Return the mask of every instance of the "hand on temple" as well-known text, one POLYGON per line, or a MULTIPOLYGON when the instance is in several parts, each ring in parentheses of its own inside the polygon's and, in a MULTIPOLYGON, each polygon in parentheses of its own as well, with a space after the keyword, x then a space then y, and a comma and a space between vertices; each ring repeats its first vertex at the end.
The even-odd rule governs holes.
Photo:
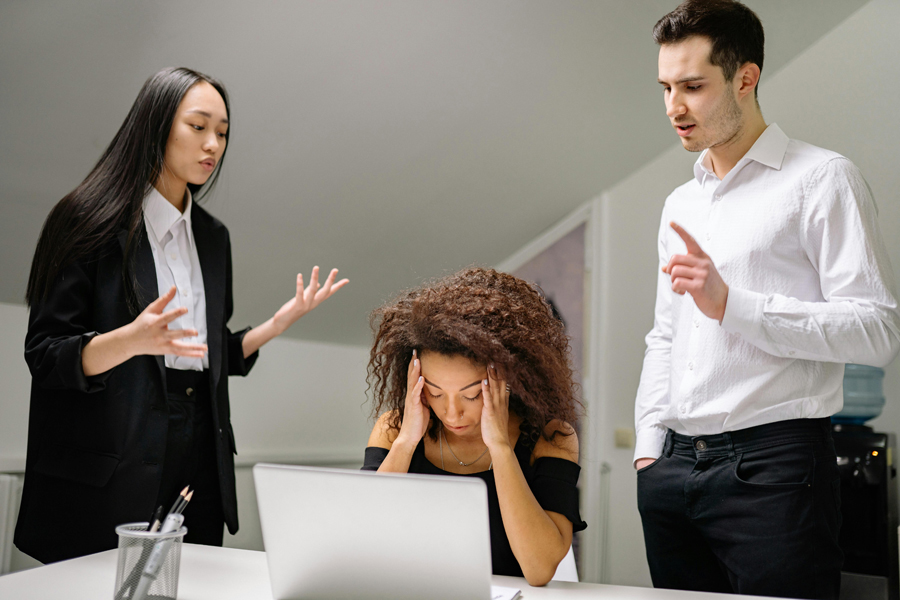
POLYGON ((483 406, 482 411, 481 426, 482 438, 488 448, 496 448, 501 445, 510 445, 508 432, 509 416, 509 389, 505 380, 501 379, 492 363, 488 368, 487 378, 482 381, 483 406))

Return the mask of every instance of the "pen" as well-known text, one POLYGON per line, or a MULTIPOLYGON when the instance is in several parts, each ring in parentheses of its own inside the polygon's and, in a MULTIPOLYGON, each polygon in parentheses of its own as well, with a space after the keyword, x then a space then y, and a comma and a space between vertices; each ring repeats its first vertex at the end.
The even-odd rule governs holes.
MULTIPOLYGON (((179 528, 182 523, 183 523, 184 517, 181 513, 184 507, 188 503, 183 499, 174 512, 169 513, 166 517, 159 531, 161 533, 165 534, 174 531, 179 528)), ((189 498, 192 493, 187 496, 189 498)))
POLYGON ((148 528, 148 532, 156 532, 159 530, 163 516, 163 507, 164 506, 160 505, 155 512, 148 528))

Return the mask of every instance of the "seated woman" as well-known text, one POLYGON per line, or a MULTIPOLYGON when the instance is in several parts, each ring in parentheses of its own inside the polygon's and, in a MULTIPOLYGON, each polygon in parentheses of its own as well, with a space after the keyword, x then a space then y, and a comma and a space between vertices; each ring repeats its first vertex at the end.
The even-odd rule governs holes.
POLYGON ((471 268, 406 293, 375 311, 372 316, 375 339, 369 363, 369 381, 374 393, 373 415, 380 415, 369 439, 363 469, 384 472, 404 472, 478 477, 486 482, 488 491, 493 574, 524 576, 531 585, 543 585, 550 581, 571 544, 573 532, 586 528, 579 514, 576 485, 579 474, 577 437, 572 424, 578 407, 564 326, 533 286, 515 277, 492 270, 471 268))

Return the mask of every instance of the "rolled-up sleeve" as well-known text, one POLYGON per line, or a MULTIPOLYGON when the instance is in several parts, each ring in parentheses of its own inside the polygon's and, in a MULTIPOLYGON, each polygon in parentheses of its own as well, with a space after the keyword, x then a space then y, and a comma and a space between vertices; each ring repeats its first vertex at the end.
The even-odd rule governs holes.
POLYGON ((114 369, 89 377, 85 375, 82 363, 82 349, 99 332, 92 330, 92 301, 94 284, 90 275, 92 269, 90 264, 73 264, 62 270, 45 300, 32 305, 29 315, 29 324, 26 336, 24 357, 36 385, 50 389, 69 389, 89 393, 103 390, 114 369))

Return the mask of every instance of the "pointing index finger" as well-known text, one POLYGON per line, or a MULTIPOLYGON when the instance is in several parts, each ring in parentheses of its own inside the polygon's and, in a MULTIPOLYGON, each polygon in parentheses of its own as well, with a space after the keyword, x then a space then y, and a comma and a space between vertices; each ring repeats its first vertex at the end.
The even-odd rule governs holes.
POLYGON ((688 253, 703 255, 705 254, 702 249, 696 241, 686 230, 673 221, 670 222, 670 226, 679 236, 685 243, 688 253))

